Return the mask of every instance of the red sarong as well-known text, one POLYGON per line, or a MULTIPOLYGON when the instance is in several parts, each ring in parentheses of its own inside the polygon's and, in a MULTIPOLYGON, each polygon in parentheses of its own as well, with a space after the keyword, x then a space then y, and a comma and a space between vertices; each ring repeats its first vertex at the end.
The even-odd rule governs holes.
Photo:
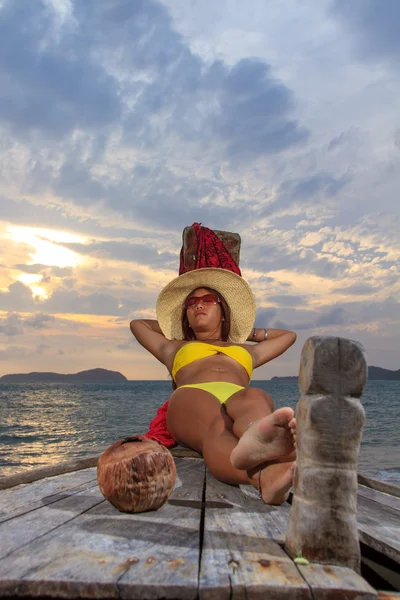
MULTIPOLYGON (((198 241, 198 248, 196 264, 196 269, 203 268, 221 268, 232 271, 241 276, 240 268, 233 259, 221 241, 211 229, 202 226, 198 223, 193 223, 198 241)), ((157 411, 156 415, 150 423, 148 432, 142 436, 156 441, 167 448, 172 448, 178 444, 171 436, 167 428, 166 419, 169 401, 167 400, 157 411)), ((181 248, 179 274, 182 275, 186 270, 184 266, 183 255, 183 247, 181 248)))

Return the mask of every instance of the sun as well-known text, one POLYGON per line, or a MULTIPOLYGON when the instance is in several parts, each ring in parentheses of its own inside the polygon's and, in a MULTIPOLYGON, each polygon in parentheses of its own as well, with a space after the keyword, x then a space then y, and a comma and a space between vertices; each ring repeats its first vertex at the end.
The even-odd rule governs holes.
POLYGON ((38 228, 14 226, 9 226, 7 230, 10 238, 16 242, 30 244, 36 251, 30 255, 31 260, 30 264, 42 264, 47 266, 68 267, 75 267, 83 262, 83 258, 75 252, 58 244, 62 243, 85 243, 85 238, 68 232, 38 228))
MULTIPOLYGON (((17 243, 26 244, 33 248, 29 255, 29 260, 26 264, 27 266, 37 264, 52 267, 70 267, 74 268, 84 263, 85 259, 74 251, 59 244, 66 243, 83 243, 87 240, 83 237, 63 231, 9 225, 6 231, 6 237, 17 243)), ((23 272, 18 275, 17 280, 23 283, 29 287, 33 295, 41 300, 45 300, 50 296, 45 286, 40 284, 42 280, 42 274, 30 273, 23 272)))

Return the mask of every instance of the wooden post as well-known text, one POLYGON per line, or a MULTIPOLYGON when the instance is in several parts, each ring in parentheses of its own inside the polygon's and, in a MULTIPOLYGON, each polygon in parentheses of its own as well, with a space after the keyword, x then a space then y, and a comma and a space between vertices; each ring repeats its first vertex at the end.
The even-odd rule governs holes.
MULTIPOLYGON (((184 228, 183 233, 183 259, 186 271, 194 270, 196 266, 197 255, 198 251, 198 241, 195 228, 190 226, 184 228)), ((235 233, 218 230, 213 230, 214 234, 219 238, 237 265, 239 265, 240 255, 241 239, 239 234, 235 233)))
POLYGON ((285 545, 288 552, 294 557, 303 557, 313 562, 347 566, 359 572, 360 558, 356 516, 357 488, 357 461, 365 414, 359 399, 365 386, 367 374, 367 365, 361 345, 354 341, 335 337, 310 337, 302 349, 299 379, 301 397, 297 406, 297 463, 294 480, 294 492, 285 545))

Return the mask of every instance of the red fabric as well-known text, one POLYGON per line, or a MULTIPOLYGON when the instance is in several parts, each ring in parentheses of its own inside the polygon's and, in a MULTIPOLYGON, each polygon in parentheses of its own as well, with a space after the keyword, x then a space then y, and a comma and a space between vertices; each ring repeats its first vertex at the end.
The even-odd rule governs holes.
POLYGON ((168 399, 164 405, 158 408, 156 415, 150 423, 148 432, 142 437, 145 437, 154 440, 167 448, 171 448, 177 445, 177 443, 171 436, 167 428, 166 422, 166 418, 168 407, 168 399))
MULTIPOLYGON (((214 233, 214 232, 198 223, 193 223, 198 240, 198 248, 196 264, 196 269, 209 267, 226 269, 241 275, 240 269, 220 240, 214 233)), ((150 423, 148 432, 143 436, 153 440, 168 448, 172 448, 178 444, 170 435, 166 424, 166 418, 169 400, 167 400, 157 411, 156 415, 150 423)), ((186 270, 184 266, 183 255, 183 248, 182 246, 180 257, 179 275, 183 274, 186 270)))
MULTIPOLYGON (((233 259, 221 241, 211 229, 202 226, 196 222, 191 226, 195 228, 198 241, 198 248, 195 269, 206 268, 221 268, 232 271, 241 276, 241 272, 239 267, 233 259)), ((183 251, 183 246, 180 255, 180 259, 179 276, 187 271, 184 266, 183 251)))

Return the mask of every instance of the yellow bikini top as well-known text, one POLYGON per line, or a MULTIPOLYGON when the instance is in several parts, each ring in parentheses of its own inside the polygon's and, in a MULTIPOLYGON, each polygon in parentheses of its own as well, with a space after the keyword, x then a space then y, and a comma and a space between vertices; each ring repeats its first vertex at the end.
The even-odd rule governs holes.
POLYGON ((183 367, 197 360, 220 353, 227 355, 244 367, 251 379, 253 367, 252 356, 245 348, 238 346, 220 346, 197 341, 187 343, 178 350, 175 356, 171 374, 174 380, 175 379, 176 373, 183 367))

